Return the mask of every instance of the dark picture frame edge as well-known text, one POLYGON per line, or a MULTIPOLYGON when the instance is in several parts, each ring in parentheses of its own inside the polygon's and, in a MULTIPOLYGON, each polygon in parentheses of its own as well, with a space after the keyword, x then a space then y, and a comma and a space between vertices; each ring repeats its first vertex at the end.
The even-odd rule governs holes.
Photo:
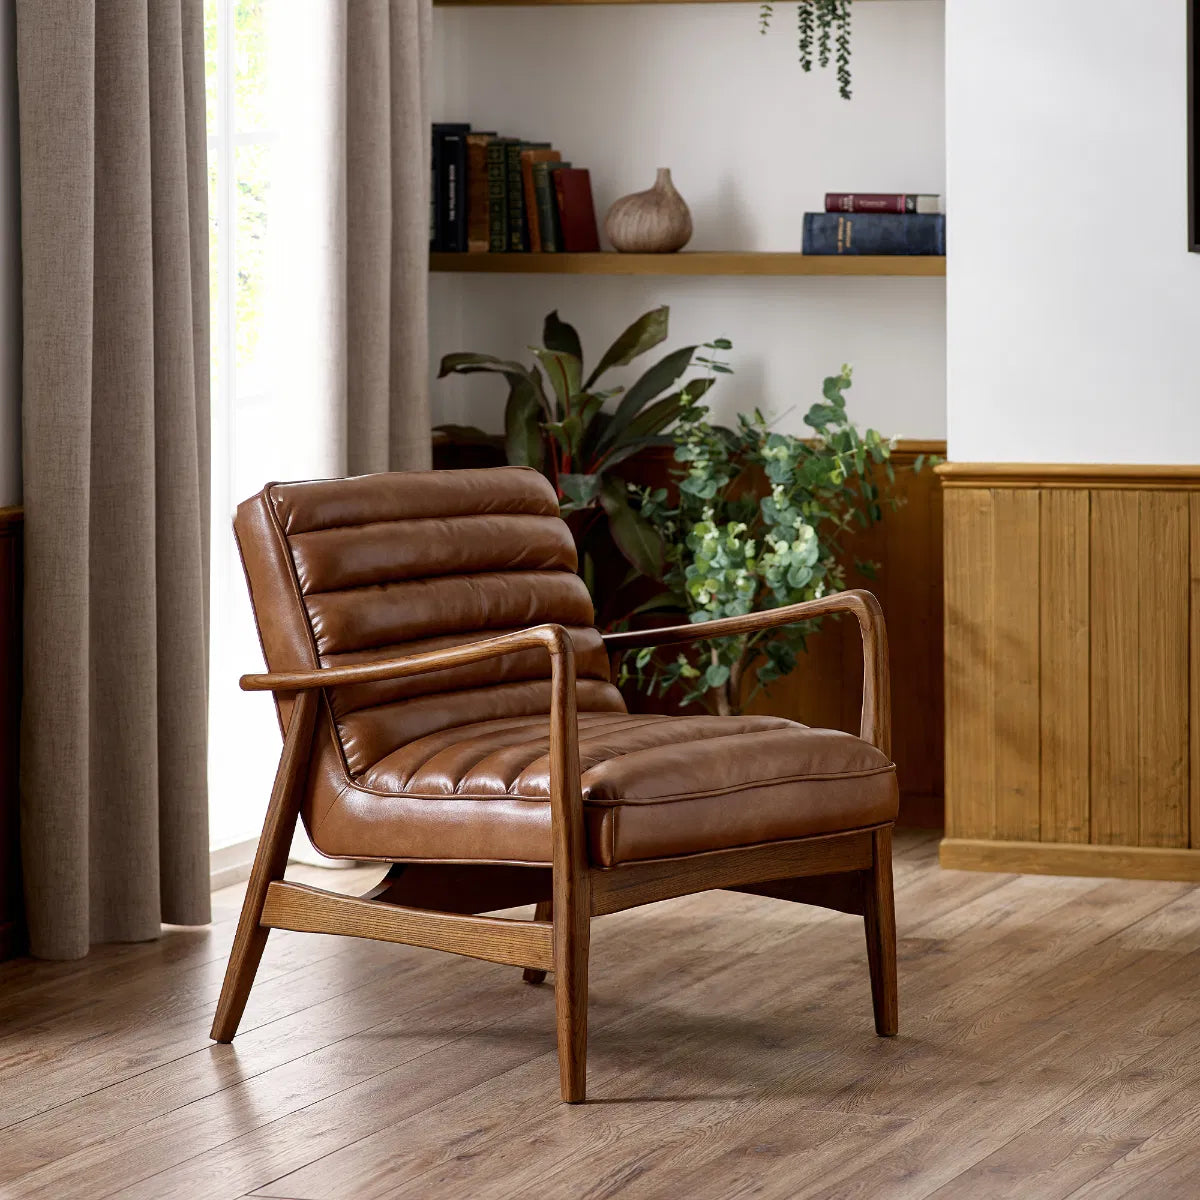
POLYGON ((1187 29, 1186 44, 1187 62, 1188 148, 1188 251, 1200 254, 1200 198, 1197 175, 1200 166, 1197 142, 1200 138, 1200 113, 1198 107, 1200 96, 1198 92, 1200 69, 1197 64, 1198 38, 1198 26, 1200 22, 1200 0, 1187 0, 1187 29))

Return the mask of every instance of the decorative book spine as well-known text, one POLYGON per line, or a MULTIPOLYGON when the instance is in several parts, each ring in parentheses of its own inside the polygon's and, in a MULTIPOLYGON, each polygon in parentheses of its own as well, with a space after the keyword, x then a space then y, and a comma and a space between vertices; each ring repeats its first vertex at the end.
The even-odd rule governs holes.
POLYGON ((548 146, 523 148, 520 153, 522 176, 524 211, 528 234, 528 249, 532 252, 539 252, 544 249, 533 174, 534 165, 542 163, 561 160, 561 154, 548 146))
POLYGON ((907 215, 820 213, 804 214, 803 253, 815 255, 945 255, 945 216, 940 214, 907 215))
POLYGON ((494 132, 477 132, 467 135, 467 250, 471 252, 487 252, 489 248, 489 204, 487 150, 489 141, 496 136, 494 132))
POLYGON ((557 203, 553 180, 554 174, 563 167, 570 167, 569 163, 545 161, 536 163, 532 167, 540 239, 543 252, 556 252, 562 249, 557 203))
POLYGON ((494 138, 489 140, 487 148, 488 209, 489 219, 489 249, 493 252, 505 252, 508 248, 507 164, 506 147, 512 139, 494 138))
POLYGON ((908 214, 936 214, 939 209, 939 196, 934 194, 883 193, 825 193, 825 212, 908 214))
POLYGON ((433 128, 432 149, 433 233, 431 249, 446 251, 465 249, 465 213, 463 207, 465 199, 465 137, 471 127, 464 123, 434 123, 433 128))
POLYGON ((521 171, 521 155, 522 145, 519 141, 506 145, 506 196, 508 223, 507 249, 515 253, 529 250, 528 233, 525 220, 523 186, 521 171))

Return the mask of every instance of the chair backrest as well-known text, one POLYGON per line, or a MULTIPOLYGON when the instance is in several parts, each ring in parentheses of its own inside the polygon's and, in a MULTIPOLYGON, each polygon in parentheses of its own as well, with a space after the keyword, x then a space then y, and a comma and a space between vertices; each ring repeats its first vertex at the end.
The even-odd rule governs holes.
MULTIPOLYGON (((525 467, 475 470, 389 473, 352 478, 269 485, 239 506, 234 523, 267 667, 281 671, 347 665, 447 647, 548 621, 568 627, 575 645, 579 709, 624 710, 619 695, 609 682, 608 663, 586 587, 577 574, 576 549, 550 484, 540 473, 525 467)), ((465 723, 549 712, 549 656, 538 650, 408 679, 335 689, 330 696, 330 710, 346 769, 353 778, 412 739, 465 723)))

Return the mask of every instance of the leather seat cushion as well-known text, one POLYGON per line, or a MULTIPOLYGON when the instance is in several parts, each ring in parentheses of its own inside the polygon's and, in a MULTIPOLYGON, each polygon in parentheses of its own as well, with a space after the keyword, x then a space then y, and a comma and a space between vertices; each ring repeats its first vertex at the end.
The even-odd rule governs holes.
MULTIPOLYGON (((897 810, 895 767, 879 750, 849 733, 806 727, 778 717, 656 716, 609 711, 579 713, 581 772, 591 861, 602 866, 856 829, 894 820, 897 810)), ((330 814, 329 833, 379 857, 420 858, 423 846, 437 847, 436 858, 544 863, 550 860, 548 718, 523 714, 449 728, 412 740, 360 774, 330 814), (403 820, 387 820, 389 809, 403 820)))

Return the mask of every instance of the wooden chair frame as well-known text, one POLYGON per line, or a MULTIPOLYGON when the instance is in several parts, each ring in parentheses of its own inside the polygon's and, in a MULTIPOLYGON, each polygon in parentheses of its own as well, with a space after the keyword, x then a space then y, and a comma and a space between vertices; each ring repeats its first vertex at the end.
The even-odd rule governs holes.
MULTIPOLYGON (((544 625, 490 639, 409 657, 342 668, 243 676, 240 686, 294 697, 283 749, 212 1028, 213 1040, 229 1043, 237 1031, 270 928, 341 934, 433 948, 524 968, 526 982, 539 983, 554 970, 561 1097, 572 1104, 585 1099, 589 938, 591 917, 709 889, 739 890, 832 908, 864 917, 876 1031, 883 1037, 897 1033, 898 1017, 890 824, 836 834, 597 869, 588 862, 579 761, 573 644, 562 626, 544 625), (483 864, 395 863, 379 886, 358 898, 283 881, 303 794, 322 688, 404 678, 541 646, 551 659, 550 768, 552 863, 548 868, 483 864), (537 905, 533 921, 478 915, 529 902, 537 905)), ((767 628, 847 611, 856 617, 862 634, 864 665, 860 736, 890 755, 890 701, 886 631, 878 600, 866 591, 849 591, 773 610, 691 625, 605 635, 605 645, 614 650, 752 633, 767 628)))

